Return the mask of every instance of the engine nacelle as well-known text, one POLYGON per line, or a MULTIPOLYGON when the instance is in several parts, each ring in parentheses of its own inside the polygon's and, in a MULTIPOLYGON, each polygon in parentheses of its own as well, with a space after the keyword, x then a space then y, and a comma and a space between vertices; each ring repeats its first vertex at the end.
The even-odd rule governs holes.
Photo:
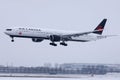
POLYGON ((42 42, 43 40, 43 38, 32 38, 32 41, 35 42, 42 42))
POLYGON ((57 35, 50 35, 50 40, 54 42, 57 42, 61 40, 61 37, 57 35))

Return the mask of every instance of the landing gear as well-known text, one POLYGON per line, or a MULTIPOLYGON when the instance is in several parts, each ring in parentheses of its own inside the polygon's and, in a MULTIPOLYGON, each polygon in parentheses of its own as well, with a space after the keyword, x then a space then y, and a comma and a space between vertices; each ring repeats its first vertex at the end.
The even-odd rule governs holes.
MULTIPOLYGON (((54 46, 58 46, 57 45, 53 40, 50 44, 50 45, 54 46)), ((59 45, 66 46, 68 45, 63 41, 59 43, 61 44, 59 45)))
POLYGON ((10 38, 12 38, 11 42, 14 42, 14 38, 12 37, 10 38))
POLYGON ((61 42, 60 45, 66 46, 68 45, 64 42, 61 42))
POLYGON ((11 40, 11 42, 14 42, 14 40, 11 40))
POLYGON ((53 41, 51 44, 50 42, 50 45, 55 46, 57 46, 57 43, 56 45, 53 41))

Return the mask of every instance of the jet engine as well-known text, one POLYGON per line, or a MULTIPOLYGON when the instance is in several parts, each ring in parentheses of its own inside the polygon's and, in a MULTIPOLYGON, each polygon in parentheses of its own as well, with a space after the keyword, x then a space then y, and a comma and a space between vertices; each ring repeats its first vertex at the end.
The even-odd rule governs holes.
POLYGON ((41 42, 45 39, 41 38, 32 38, 32 41, 35 42, 41 42))
POLYGON ((57 35, 50 35, 50 40, 53 42, 59 42, 61 39, 61 37, 57 35))

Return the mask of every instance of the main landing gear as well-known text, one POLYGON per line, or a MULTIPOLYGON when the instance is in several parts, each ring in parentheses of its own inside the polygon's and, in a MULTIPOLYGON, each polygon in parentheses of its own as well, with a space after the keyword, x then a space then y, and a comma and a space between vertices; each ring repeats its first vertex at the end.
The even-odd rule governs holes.
MULTIPOLYGON (((68 45, 64 42, 61 42, 60 45, 66 46, 68 45)), ((51 42, 50 45, 55 46, 56 46, 58 45, 53 42, 51 42)))
POLYGON ((60 45, 66 46, 68 45, 64 42, 61 42, 60 45))
POLYGON ((51 42, 50 45, 55 46, 56 46, 58 45, 53 42, 51 42))

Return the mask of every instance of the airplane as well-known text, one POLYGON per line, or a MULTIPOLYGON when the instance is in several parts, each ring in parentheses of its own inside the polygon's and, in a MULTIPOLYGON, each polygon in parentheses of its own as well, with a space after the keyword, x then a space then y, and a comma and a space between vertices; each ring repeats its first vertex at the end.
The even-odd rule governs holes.
POLYGON ((66 46, 69 45, 65 42, 69 41, 84 42, 94 41, 108 37, 110 36, 102 35, 107 19, 103 19, 100 23, 93 31, 83 32, 72 32, 64 31, 56 30, 46 29, 42 29, 26 28, 22 28, 6 29, 6 31, 4 33, 8 35, 12 38, 11 42, 14 42, 14 37, 25 38, 31 38, 33 42, 42 42, 44 40, 49 40, 52 42, 48 43, 53 46, 57 46, 58 45, 54 42, 60 42, 60 45, 66 46))

